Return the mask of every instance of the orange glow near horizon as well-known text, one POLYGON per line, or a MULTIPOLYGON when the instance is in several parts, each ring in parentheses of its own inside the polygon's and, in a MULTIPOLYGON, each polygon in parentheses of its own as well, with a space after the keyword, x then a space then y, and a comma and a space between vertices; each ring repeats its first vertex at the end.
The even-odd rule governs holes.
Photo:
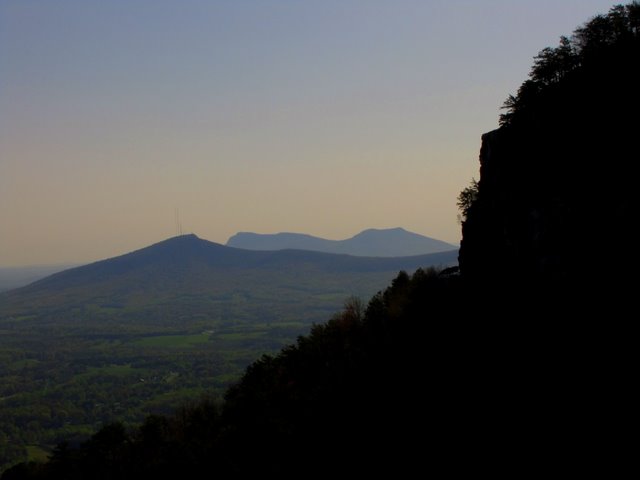
POLYGON ((184 231, 221 244, 237 231, 306 233, 332 239, 345 239, 364 229, 398 227, 455 244, 460 238, 455 196, 477 175, 480 134, 496 128, 500 105, 526 78, 533 56, 597 12, 607 11, 611 4, 602 0, 452 2, 448 1, 202 2, 197 0, 173 1, 105 2, 62 0, 54 2, 1 2, 0 7, 0 113, 0 267, 92 261, 124 253, 174 235, 174 210, 179 207, 184 231))

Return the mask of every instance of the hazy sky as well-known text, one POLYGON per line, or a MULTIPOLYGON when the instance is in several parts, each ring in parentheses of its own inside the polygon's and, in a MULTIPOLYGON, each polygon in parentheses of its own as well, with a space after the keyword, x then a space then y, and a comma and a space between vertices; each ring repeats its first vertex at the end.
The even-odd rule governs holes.
POLYGON ((496 128, 502 102, 525 80, 535 54, 595 14, 606 12, 614 2, 593 0, 317 0, 107 0, 0 0, 0 266, 92 261, 120 254, 164 239, 175 234, 174 209, 179 209, 184 231, 222 244, 236 231, 302 232, 335 239, 348 237, 365 228, 401 227, 457 244, 461 236, 455 203, 457 194, 477 174, 480 134, 496 128))

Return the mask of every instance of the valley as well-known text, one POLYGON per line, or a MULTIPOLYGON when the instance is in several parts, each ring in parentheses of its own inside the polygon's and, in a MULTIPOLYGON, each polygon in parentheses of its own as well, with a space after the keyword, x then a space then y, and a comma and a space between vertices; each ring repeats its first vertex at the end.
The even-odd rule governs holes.
POLYGON ((150 414, 166 414, 203 396, 220 398, 228 386, 239 378, 246 367, 263 354, 275 352, 309 330, 314 323, 323 323, 336 313, 348 297, 369 298, 392 280, 399 270, 415 271, 419 267, 452 265, 456 261, 457 251, 414 257, 392 258, 369 258, 301 251, 257 252, 226 247, 185 234, 125 255, 60 272, 28 286, 0 294, 0 427, 0 462, 5 463, 27 455, 38 455, 62 441, 79 442, 103 424, 118 420, 134 426, 150 414))

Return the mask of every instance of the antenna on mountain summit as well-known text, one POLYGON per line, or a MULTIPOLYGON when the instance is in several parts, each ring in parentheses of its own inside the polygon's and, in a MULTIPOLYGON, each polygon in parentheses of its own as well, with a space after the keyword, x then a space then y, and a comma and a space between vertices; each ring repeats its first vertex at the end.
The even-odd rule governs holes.
POLYGON ((179 214, 179 210, 177 207, 175 210, 175 232, 176 236, 181 236, 182 234, 182 227, 179 214))

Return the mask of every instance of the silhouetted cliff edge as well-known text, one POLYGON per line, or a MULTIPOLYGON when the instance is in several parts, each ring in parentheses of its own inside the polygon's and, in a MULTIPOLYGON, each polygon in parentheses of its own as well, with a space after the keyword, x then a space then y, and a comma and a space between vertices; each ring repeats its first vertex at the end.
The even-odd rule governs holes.
POLYGON ((598 280, 616 278, 628 271, 633 245, 637 199, 638 119, 640 100, 638 5, 613 8, 608 15, 597 17, 577 30, 570 39, 564 37, 557 48, 543 50, 536 59, 530 77, 506 103, 501 128, 483 135, 480 156, 481 168, 477 196, 463 224, 463 238, 459 257, 462 274, 467 277, 533 283, 555 284, 565 289, 577 282, 583 286, 598 280))

